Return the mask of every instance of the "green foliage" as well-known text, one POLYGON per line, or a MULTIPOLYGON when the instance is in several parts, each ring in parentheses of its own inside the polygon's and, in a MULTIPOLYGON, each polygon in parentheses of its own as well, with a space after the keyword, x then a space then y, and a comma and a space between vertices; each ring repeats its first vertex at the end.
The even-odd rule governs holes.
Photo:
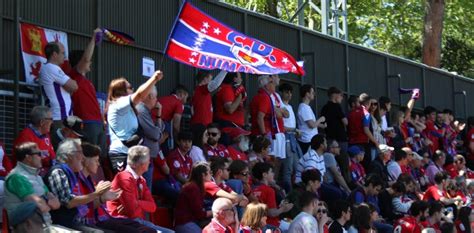
MULTIPOLYGON (((424 14, 425 0, 347 0, 349 41, 416 61, 421 61, 421 54, 424 20, 424 14)), ((442 45, 442 68, 470 77, 474 78, 474 0, 446 0, 442 45)), ((276 0, 223 0, 228 3, 233 4, 264 14, 269 14, 266 4, 276 0)), ((278 15, 273 16, 287 21, 297 10, 297 0, 280 0, 278 4, 278 15)), ((314 30, 320 31, 320 15, 306 6, 305 15, 305 25, 313 25, 314 30)), ((314 4, 320 6, 319 0, 313 0, 314 4)), ((293 23, 297 23, 296 19, 293 23)))

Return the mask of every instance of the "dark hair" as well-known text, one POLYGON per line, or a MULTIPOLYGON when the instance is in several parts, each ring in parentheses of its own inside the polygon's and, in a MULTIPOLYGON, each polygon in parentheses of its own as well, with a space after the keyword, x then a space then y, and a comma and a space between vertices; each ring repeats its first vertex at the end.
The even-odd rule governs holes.
POLYGON ((378 101, 379 103, 379 107, 384 110, 387 111, 388 111, 387 107, 385 106, 389 103, 391 103, 391 101, 389 97, 384 96, 380 96, 378 101))
POLYGON ((315 150, 319 149, 320 146, 323 145, 325 140, 326 140, 324 135, 322 134, 318 134, 314 136, 313 136, 311 140, 311 148, 315 150))
POLYGON ((393 183, 391 187, 395 192, 402 193, 402 194, 406 193, 406 189, 405 184, 399 181, 398 181, 394 183, 393 183))
POLYGON ((351 95, 348 99, 348 104, 349 108, 353 106, 352 105, 358 102, 359 101, 357 96, 351 95))
POLYGON ((202 82, 204 79, 205 78, 210 75, 212 74, 208 71, 204 70, 199 70, 196 75, 195 78, 196 78, 198 83, 202 82))
POLYGON ((443 222, 445 223, 441 224, 440 229, 441 233, 453 233, 454 231, 454 227, 456 226, 452 223, 448 222, 443 222))
POLYGON ((273 167, 271 164, 263 162, 257 162, 252 169, 252 175, 255 179, 260 180, 262 180, 263 176, 263 173, 268 173, 273 167))
POLYGON ((444 181, 442 180, 446 180, 448 177, 446 173, 442 172, 437 172, 439 173, 435 174, 434 180, 436 184, 440 184, 444 181))
POLYGON ((395 161, 400 161, 406 158, 407 158, 408 155, 407 155, 406 151, 403 150, 399 148, 396 148, 394 154, 395 154, 394 157, 395 161))
POLYGON ((281 92, 285 92, 290 91, 288 92, 293 92, 293 87, 288 83, 283 83, 279 85, 279 91, 281 92))
POLYGON ((99 146, 86 142, 81 142, 81 146, 83 151, 84 156, 87 157, 95 157, 100 155, 101 154, 101 150, 99 146))
POLYGON ((363 229, 367 230, 372 228, 371 227, 371 211, 368 205, 364 203, 362 203, 354 209, 354 211, 351 216, 352 217, 351 219, 354 226, 359 232, 363 229))
POLYGON ((420 200, 413 202, 411 206, 410 205, 409 213, 413 216, 417 216, 424 213, 429 207, 429 206, 428 202, 420 200))
POLYGON ((440 150, 436 150, 433 154, 432 157, 432 161, 434 162, 436 161, 443 156, 447 155, 442 151, 440 150))
POLYGON ((68 57, 70 66, 74 68, 79 63, 83 56, 84 52, 84 50, 73 50, 69 52, 69 56, 68 57))
POLYGON ((450 109, 445 109, 441 112, 445 114, 453 115, 453 111, 450 109))
POLYGON ((41 151, 37 149, 38 147, 36 143, 32 142, 25 142, 15 147, 15 156, 17 161, 23 161, 26 157, 27 155, 31 155, 35 153, 41 153, 41 151))
POLYGON ((225 168, 225 164, 229 162, 227 158, 222 157, 218 156, 212 156, 210 160, 210 168, 213 176, 215 176, 218 171, 218 170, 222 170, 225 168))
POLYGON ((194 145, 204 150, 204 146, 202 142, 203 136, 207 128, 205 125, 201 124, 195 124, 191 126, 191 129, 193 137, 192 142, 193 140, 193 145, 194 145))
POLYGON ((463 231, 469 233, 472 232, 470 221, 469 217, 470 217, 472 210, 472 208, 468 206, 465 206, 460 208, 457 216, 457 220, 458 220, 464 225, 465 231, 463 231))
POLYGON ((425 106, 424 112, 423 110, 425 116, 432 114, 433 112, 437 112, 436 108, 435 108, 432 106, 427 106, 426 108, 425 106))
POLYGON ((314 89, 312 85, 308 84, 304 84, 306 85, 302 85, 300 88, 300 97, 303 98, 307 95, 306 94, 311 92, 311 89, 314 89))
POLYGON ((366 105, 370 102, 371 98, 367 93, 361 93, 359 96, 359 100, 361 104, 366 105))
POLYGON ((231 179, 235 178, 236 175, 238 175, 247 168, 248 168, 248 164, 241 160, 233 160, 229 166, 229 179, 231 179))
POLYGON ((208 125, 207 128, 208 129, 215 128, 219 129, 219 124, 217 123, 212 123, 208 125))
POLYGON ((237 76, 237 73, 235 72, 228 72, 225 77, 223 81, 223 83, 227 84, 231 84, 233 83, 233 79, 237 76))
POLYGON ((187 94, 189 93, 187 89, 184 85, 179 85, 177 86, 176 86, 174 90, 173 90, 171 94, 187 94))
POLYGON ((380 186, 384 187, 384 182, 382 178, 379 176, 375 174, 369 174, 365 179, 365 185, 368 186, 370 185, 368 184, 372 184, 373 187, 380 186))
POLYGON ((257 153, 261 153, 263 150, 271 145, 271 141, 266 137, 262 136, 259 136, 255 138, 253 144, 253 151, 257 153))
POLYGON ((210 170, 209 166, 207 162, 206 162, 201 161, 194 164, 190 173, 188 183, 194 182, 199 188, 202 193, 204 193, 204 175, 210 170))
POLYGON ((330 97, 334 94, 341 94, 342 92, 341 90, 336 87, 333 86, 328 89, 328 94, 327 92, 328 97, 330 97))
POLYGON ((397 179, 397 182, 402 182, 405 186, 411 183, 415 183, 415 181, 413 177, 408 173, 402 173, 402 175, 401 173, 397 179))
POLYGON ((310 182, 308 181, 320 181, 321 183, 321 174, 319 170, 317 169, 311 169, 303 171, 301 175, 301 179, 303 184, 306 185, 310 182))
POLYGON ((350 203, 345 200, 338 200, 330 207, 332 207, 331 214, 334 220, 335 220, 342 217, 344 211, 345 212, 346 212, 351 208, 350 203))
POLYGON ((192 141, 193 139, 193 134, 190 132, 188 132, 182 131, 178 133, 177 138, 178 141, 183 140, 188 140, 192 141))
POLYGON ((302 208, 306 207, 307 206, 312 203, 315 199, 318 199, 317 195, 315 193, 308 191, 303 191, 299 199, 299 203, 302 208))
POLYGON ((54 52, 59 53, 60 53, 60 48, 58 42, 49 42, 45 47, 44 49, 45 55, 48 61, 50 59, 54 52))
POLYGON ((435 213, 440 212, 442 211, 443 207, 443 206, 440 202, 436 201, 430 204, 429 211, 429 216, 433 216, 435 213))

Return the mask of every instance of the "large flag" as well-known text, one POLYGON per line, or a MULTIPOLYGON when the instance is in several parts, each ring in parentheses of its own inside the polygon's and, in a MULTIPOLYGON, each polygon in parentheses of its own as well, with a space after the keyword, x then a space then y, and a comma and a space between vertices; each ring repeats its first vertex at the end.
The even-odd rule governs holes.
POLYGON ((279 49, 243 34, 225 25, 201 11, 186 1, 182 7, 178 15, 168 40, 165 52, 168 56, 178 61, 188 65, 203 69, 220 69, 232 72, 239 72, 259 74, 267 74, 294 73, 298 75, 305 75, 302 62, 298 62, 290 55, 279 49))
MULTIPOLYGON (((25 73, 25 78, 27 83, 36 83, 37 81, 42 64, 47 62, 44 52, 44 48, 47 43, 57 41, 55 42, 60 42, 64 45, 65 51, 65 58, 67 61, 68 55, 68 51, 67 34, 63 32, 52 30, 29 24, 21 23, 20 29, 21 37, 21 46, 23 59, 24 63, 25 73)), ((65 65, 69 63, 66 61, 65 65)))

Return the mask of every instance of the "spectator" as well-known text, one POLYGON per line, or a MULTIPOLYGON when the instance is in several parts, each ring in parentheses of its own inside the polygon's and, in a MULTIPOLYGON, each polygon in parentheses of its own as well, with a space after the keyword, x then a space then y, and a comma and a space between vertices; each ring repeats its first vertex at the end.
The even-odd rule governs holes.
POLYGON ((111 163, 113 172, 114 174, 125 169, 127 160, 128 147, 138 144, 138 140, 128 143, 126 142, 134 138, 136 139, 139 123, 136 111, 136 106, 147 97, 152 90, 154 85, 164 77, 161 71, 156 71, 151 77, 134 92, 130 83, 124 78, 120 78, 112 80, 109 86, 108 96, 107 119, 109 126, 109 132, 111 141, 108 155, 111 163))
POLYGON ((37 174, 42 165, 41 160, 41 152, 35 142, 26 142, 15 147, 15 153, 18 163, 6 178, 5 184, 5 208, 8 214, 9 223, 13 228, 15 232, 26 232, 31 231, 42 232, 48 228, 54 228, 49 211, 59 208, 60 204, 58 198, 51 193, 46 189, 42 178, 37 174))
MULTIPOLYGON (((36 106, 31 110, 30 117, 31 123, 26 126, 19 134, 14 143, 14 148, 25 142, 33 142, 37 144, 38 148, 41 152, 41 156, 42 166, 40 169, 40 175, 45 175, 52 165, 55 158, 56 154, 51 143, 50 136, 49 136, 51 125, 53 121, 52 114, 49 108, 44 106, 36 106)), ((13 159, 12 164, 14 167, 16 164, 16 155, 14 154, 12 158, 13 159)))
POLYGON ((378 205, 378 197, 377 199, 378 194, 382 191, 383 185, 383 181, 379 176, 372 174, 368 176, 367 176, 365 181, 365 185, 361 187, 357 187, 357 188, 353 190, 349 198, 351 204, 360 204, 364 202, 378 205))
MULTIPOLYGON (((107 150, 106 146, 106 137, 104 124, 105 120, 100 108, 97 98, 96 90, 94 84, 85 76, 91 71, 92 57, 94 52, 95 42, 97 34, 101 32, 100 28, 95 29, 91 38, 85 49, 86 50, 73 50, 69 55, 69 61, 72 68, 68 75, 69 75, 71 79, 77 82, 78 89, 71 96, 73 105, 74 115, 83 120, 85 140, 95 145, 99 145, 103 154, 100 156, 102 162, 106 157, 107 150)), ((103 177, 103 171, 99 166, 98 171, 98 176, 103 177)))
POLYGON ((250 203, 247 207, 241 221, 240 229, 240 233, 246 233, 263 232, 262 230, 267 224, 267 214, 268 210, 266 205, 262 203, 250 203))
POLYGON ((393 117, 394 121, 393 128, 394 129, 393 134, 390 139, 390 144, 395 147, 398 148, 406 147, 411 140, 412 140, 410 136, 408 131, 407 124, 405 121, 406 115, 405 117, 405 112, 401 110, 395 112, 393 117))
MULTIPOLYGON (((330 220, 328 221, 333 221, 328 217, 329 212, 327 204, 323 201, 319 201, 318 203, 318 207, 315 211, 315 216, 318 222, 322 222, 323 221, 327 218, 330 220)), ((323 232, 325 233, 329 233, 329 228, 328 224, 324 224, 323 228, 323 232)))
POLYGON ((301 178, 302 172, 309 169, 318 169, 320 172, 322 177, 324 177, 326 170, 323 154, 327 147, 327 143, 324 135, 319 134, 314 136, 311 140, 311 149, 299 160, 295 176, 295 182, 298 183, 302 181, 301 178))
POLYGON ((253 146, 253 150, 249 155, 249 167, 253 167, 254 164, 258 162, 270 161, 270 157, 269 154, 270 150, 271 142, 267 137, 261 136, 259 136, 254 139, 253 146))
POLYGON ((379 103, 379 110, 381 121, 381 127, 383 132, 388 130, 387 129, 389 124, 389 119, 387 119, 387 115, 390 116, 389 113, 391 109, 391 101, 388 97, 384 96, 380 96, 378 101, 379 103))
POLYGON ((281 215, 288 218, 293 219, 301 212, 302 207, 300 203, 301 194, 307 191, 311 192, 316 195, 318 195, 318 191, 321 185, 321 173, 316 169, 310 169, 306 170, 302 173, 302 182, 295 185, 295 188, 287 195, 286 199, 289 203, 293 203, 293 208, 285 214, 281 215))
MULTIPOLYGON (((391 221, 395 220, 397 218, 405 215, 408 214, 410 208, 413 202, 411 199, 407 198, 406 194, 407 194, 408 190, 407 185, 400 181, 398 181, 391 185, 392 194, 391 195, 392 199, 388 202, 391 203, 391 208, 385 210, 389 210, 391 214, 388 213, 388 211, 384 211, 388 214, 385 214, 382 210, 382 206, 384 205, 379 206, 381 207, 381 214, 387 219, 391 221), (391 218, 391 216, 393 216, 396 218, 391 218)), ((379 194, 379 202, 382 203, 386 203, 383 199, 382 201, 379 194)))
POLYGON ((298 108, 298 115, 297 119, 298 123, 298 129, 300 130, 301 134, 298 140, 303 153, 307 153, 313 137, 318 134, 318 128, 326 128, 326 118, 323 116, 316 120, 316 117, 314 113, 309 104, 315 99, 315 92, 314 88, 310 85, 306 84, 306 85, 301 86, 300 90, 301 102, 298 108))
POLYGON ((212 99, 211 94, 218 89, 225 77, 227 73, 226 71, 222 71, 212 80, 212 74, 207 71, 200 70, 197 74, 196 77, 198 84, 194 91, 191 104, 192 104, 192 110, 191 125, 201 124, 206 126, 213 122, 212 118, 213 114, 212 99))
POLYGON ((153 183, 152 194, 157 195, 163 196, 170 204, 175 204, 181 187, 180 183, 172 176, 170 174, 170 169, 167 163, 166 159, 161 151, 158 155, 154 160, 154 166, 158 169, 154 169, 153 176, 153 183))
POLYGON ((450 198, 446 198, 444 194, 446 187, 448 178, 446 173, 442 172, 440 172, 435 175, 434 181, 435 179, 435 184, 429 187, 425 192, 423 196, 423 200, 428 202, 431 203, 435 202, 439 202, 439 201, 446 205, 449 205, 454 203, 457 201, 462 201, 462 198, 458 197, 450 198))
POLYGON ((271 99, 270 95, 275 92, 275 84, 271 76, 265 75, 258 78, 259 88, 258 92, 253 98, 250 104, 251 118, 252 122, 252 134, 256 136, 260 135, 272 139, 276 133, 272 129, 278 127, 276 112, 274 110, 274 106, 271 99))
MULTIPOLYGON (((149 232, 156 232, 156 230, 145 226, 128 218, 112 218, 107 214, 105 202, 109 200, 114 200, 121 196, 122 190, 117 189, 117 192, 108 192, 99 198, 99 205, 95 205, 94 203, 87 204, 87 212, 85 216, 85 222, 87 225, 100 227, 102 229, 114 231, 123 231, 136 233, 149 232)), ((82 161, 83 169, 78 174, 78 178, 79 188, 82 194, 86 194, 93 193, 95 190, 93 181, 90 176, 98 172, 96 171, 100 165, 99 156, 101 153, 100 147, 86 142, 81 144, 84 155, 84 160, 82 161)))
MULTIPOLYGON (((351 95, 348 99, 347 104, 348 102, 349 112, 355 110, 355 109, 360 107, 360 103, 359 98, 360 97, 356 96, 351 95)), ((348 123, 349 125, 349 120, 348 123)))
POLYGON ((436 174, 441 172, 445 172, 444 167, 446 160, 446 155, 443 151, 439 150, 437 150, 432 156, 432 160, 426 170, 426 174, 430 183, 431 184, 435 184, 435 180, 434 179, 436 174))
POLYGON ((349 155, 351 156, 350 167, 351 178, 353 186, 363 186, 364 184, 364 178, 366 174, 365 170, 361 163, 363 160, 365 152, 358 146, 350 146, 348 150, 349 155))
POLYGON ((153 111, 153 117, 161 118, 165 125, 165 131, 169 136, 167 140, 163 145, 163 151, 166 155, 170 150, 174 149, 174 140, 180 131, 181 125, 181 120, 184 109, 184 104, 186 103, 188 96, 188 91, 183 85, 179 85, 172 91, 171 95, 160 97, 157 98, 158 102, 162 105, 161 114, 160 116, 156 111, 153 111))
POLYGON ((413 156, 413 160, 408 165, 408 169, 410 173, 409 173, 411 176, 415 181, 417 183, 418 189, 423 190, 425 190, 427 184, 428 185, 429 183, 428 178, 425 174, 425 170, 422 164, 424 159, 424 158, 417 153, 416 152, 412 152, 413 156))
POLYGON ((460 208, 457 218, 455 222, 455 225, 458 233, 468 233, 472 232, 472 228, 471 226, 474 221, 474 216, 472 208, 468 207, 469 206, 465 206, 460 208))
MULTIPOLYGON (((382 133, 381 122, 380 108, 376 99, 371 99, 370 107, 368 111, 369 111, 370 115, 370 129, 373 136, 375 140, 376 140, 378 144, 387 144, 385 138, 382 133)), ((370 143, 371 151, 371 162, 376 156, 377 148, 372 144, 374 143, 370 143)))
POLYGON ((217 124, 209 124, 207 128, 208 138, 206 146, 205 144, 205 149, 207 152, 207 158, 209 159, 212 157, 216 156, 225 158, 229 158, 230 157, 229 152, 225 146, 221 144, 218 143, 221 136, 221 133, 217 124))
POLYGON ((204 183, 211 181, 211 170, 206 162, 199 162, 194 164, 188 182, 183 187, 180 192, 175 210, 175 229, 177 233, 201 233, 201 225, 204 226, 203 222, 208 218, 212 216, 212 211, 204 211, 204 200, 205 190, 204 183))
POLYGON ((439 227, 441 233, 457 233, 457 231, 454 224, 451 222, 444 222, 439 225, 441 225, 440 228, 439 227))
POLYGON ((327 216, 319 222, 316 219, 313 215, 318 207, 318 201, 317 197, 314 193, 306 191, 307 192, 303 192, 300 198, 300 203, 303 210, 294 218, 289 227, 289 232, 302 233, 318 233, 318 232, 322 233, 324 232, 323 228, 328 220, 327 216))
POLYGON ((339 200, 334 204, 334 208, 331 212, 333 216, 334 221, 330 224, 329 229, 329 233, 342 233, 347 232, 344 226, 350 221, 352 212, 350 204, 348 202, 341 200, 339 200))
POLYGON ((373 233, 377 232, 374 226, 374 219, 377 213, 375 209, 372 205, 364 203, 363 203, 358 206, 355 209, 351 219, 352 225, 347 232, 352 233, 373 233))
POLYGON ((247 94, 244 86, 242 83, 241 73, 227 73, 224 79, 223 83, 220 87, 215 97, 215 104, 214 121, 219 123, 220 127, 233 127, 236 125, 243 128, 245 121, 245 112, 244 103, 247 97, 247 94))
POLYGON ((456 155, 455 155, 453 164, 448 165, 446 169, 452 179, 454 179, 458 177, 463 177, 467 178, 472 179, 474 178, 474 173, 466 168, 466 161, 465 159, 462 155, 458 154, 456 155))
POLYGON ((456 154, 457 138, 459 133, 464 130, 464 129, 466 125, 465 123, 460 123, 459 121, 455 120, 454 119, 453 111, 449 109, 445 109, 444 111, 443 109, 444 117, 444 124, 446 128, 446 131, 445 136, 443 140, 443 148, 449 156, 451 160, 456 154))
POLYGON ((53 122, 52 127, 52 131, 55 132, 57 128, 62 128, 62 121, 68 116, 72 114, 71 94, 75 92, 78 88, 77 82, 64 73, 60 66, 64 63, 66 55, 64 46, 59 42, 50 42, 44 47, 44 51, 47 61, 46 63, 42 65, 39 75, 39 83, 47 100, 52 113, 52 118, 53 122))
POLYGON ((326 168, 327 172, 325 174, 326 179, 327 183, 335 188, 343 190, 347 196, 351 191, 345 180, 342 175, 341 170, 339 166, 336 161, 336 157, 341 156, 341 150, 340 146, 337 141, 333 140, 329 145, 329 149, 328 152, 324 153, 324 161, 326 168))
POLYGON ((394 160, 390 161, 387 166, 387 170, 391 180, 397 180, 398 178, 402 173, 402 167, 406 167, 408 164, 408 156, 407 152, 401 149, 397 149, 394 151, 395 157, 394 155, 394 160))
POLYGON ((289 103, 292 97, 293 89, 291 85, 287 83, 279 85, 279 89, 282 99, 281 107, 285 109, 288 113, 288 117, 283 117, 283 122, 285 131, 286 145, 286 158, 283 164, 283 169, 282 173, 283 177, 283 187, 287 192, 291 191, 291 179, 293 174, 296 169, 297 164, 299 159, 303 156, 303 154, 299 145, 297 142, 296 136, 298 133, 296 126, 296 120, 293 108, 289 103))
POLYGON ((239 228, 239 220, 235 209, 232 204, 231 200, 224 198, 219 198, 213 201, 212 209, 213 217, 210 223, 203 229, 202 233, 219 233, 234 232, 238 232, 239 228))
POLYGON ((385 184, 390 184, 396 181, 389 175, 387 168, 387 165, 391 159, 392 153, 394 150, 394 148, 383 144, 379 146, 379 152, 380 150, 378 157, 373 161, 372 162, 369 171, 370 174, 375 174, 380 177, 381 177, 385 184))
POLYGON ((112 217, 121 218, 130 218, 141 224, 162 232, 173 232, 170 230, 153 224, 145 219, 145 213, 153 213, 156 209, 156 204, 149 189, 146 184, 146 180, 141 176, 145 173, 149 166, 150 161, 149 148, 139 145, 130 148, 128 152, 127 163, 126 169, 115 176, 111 186, 112 189, 119 189, 123 190, 122 194, 118 199, 107 202, 107 207, 109 212, 112 217))
MULTIPOLYGON (((371 100, 370 96, 363 92, 359 97, 360 107, 357 107, 350 111, 348 115, 348 127, 349 145, 358 145, 364 149, 366 155, 370 155, 370 146, 369 142, 373 143, 377 149, 379 145, 373 136, 370 130, 371 121, 369 110, 371 104, 371 100)), ((363 165, 367 170, 371 161, 371 156, 365 156, 364 158, 363 165)))
POLYGON ((274 183, 274 177, 273 168, 271 164, 265 163, 256 163, 252 170, 252 174, 255 181, 252 192, 258 198, 259 202, 266 204, 268 207, 268 224, 267 228, 272 229, 278 228, 280 225, 279 215, 290 210, 294 205, 285 201, 278 206, 277 207, 275 190, 268 185, 274 183))
POLYGON ((9 174, 9 173, 12 169, 11 158, 11 156, 7 155, 6 152, 4 144, 0 139, 0 179, 4 178, 5 176, 9 174))
POLYGON ((429 216, 425 222, 422 222, 424 228, 432 228, 436 230, 438 232, 440 232, 440 227, 442 220, 446 222, 453 222, 445 216, 443 212, 443 205, 439 202, 433 202, 430 204, 429 211, 429 216))
POLYGON ((428 212, 429 206, 427 202, 421 201, 416 201, 412 203, 412 204, 409 210, 410 215, 407 215, 397 220, 394 224, 394 232, 413 233, 421 233, 423 228, 424 228, 421 224, 421 222, 424 222, 428 216, 428 212))
POLYGON ((80 138, 84 138, 85 133, 84 135, 83 126, 84 126, 83 122, 79 117, 70 115, 65 120, 64 118, 63 125, 64 127, 58 129, 50 135, 51 140, 51 144, 53 145, 54 150, 57 150, 58 144, 65 139, 69 138, 71 139, 80 138))
POLYGON ((233 191, 239 194, 243 194, 251 201, 257 201, 257 197, 253 196, 250 184, 250 180, 249 178, 250 176, 248 164, 243 161, 239 160, 233 160, 229 166, 229 179, 226 183, 231 187, 233 191))
POLYGON ((464 140, 464 144, 466 149, 466 153, 467 165, 471 170, 474 169, 474 116, 472 116, 468 118, 467 123, 467 127, 465 131, 466 132, 466 136, 464 140))
POLYGON ((177 141, 178 147, 169 153, 166 158, 168 166, 169 166, 171 175, 178 181, 182 184, 186 183, 191 171, 193 165, 193 161, 189 155, 189 152, 192 146, 192 134, 187 132, 181 132, 178 134, 177 141))
POLYGON ((251 133, 250 131, 247 131, 239 127, 227 127, 229 128, 224 128, 223 131, 227 133, 232 139, 232 144, 227 147, 227 149, 229 153, 230 158, 233 160, 241 160, 247 162, 248 162, 248 158, 247 154, 246 154, 250 147, 249 143, 249 139, 248 135, 252 134, 251 133))
MULTIPOLYGON (((160 142, 162 135, 164 131, 164 124, 160 118, 153 119, 152 115, 152 111, 155 110, 157 114, 161 114, 161 104, 157 100, 157 90, 154 85, 151 90, 147 96, 136 107, 139 125, 141 128, 143 139, 142 145, 143 145, 149 148, 151 161, 156 159, 160 152, 160 142)), ((154 167, 154 163, 150 161, 148 169, 143 175, 147 183, 148 188, 152 191, 152 179, 154 167)))
POLYGON ((205 151, 205 145, 207 144, 209 137, 208 131, 207 130, 207 126, 205 126, 201 124, 197 124, 192 126, 193 139, 192 142, 193 144, 189 153, 189 155, 192 159, 194 164, 195 163, 201 161, 205 162, 207 157, 207 152, 203 152, 205 151))
MULTIPOLYGON (((205 190, 207 195, 214 199, 218 197, 228 198, 235 203, 240 204, 245 199, 246 199, 244 195, 240 195, 233 191, 232 188, 226 185, 225 180, 229 179, 229 161, 225 158, 219 157, 215 157, 211 159, 210 170, 211 168, 212 177, 210 182, 205 182, 205 190)), ((248 201, 247 201, 241 205, 246 205, 248 201)))
POLYGON ((116 190, 110 190, 110 182, 106 181, 99 182, 95 187, 95 191, 87 194, 83 194, 80 189, 77 175, 75 175, 83 169, 82 161, 84 157, 79 139, 67 139, 60 143, 57 152, 57 164, 51 168, 49 172, 45 177, 46 184, 53 194, 58 197, 61 204, 59 209, 50 212, 54 223, 74 229, 84 231, 93 231, 94 227, 85 225, 85 215, 87 212, 87 205, 92 204, 99 205, 100 200, 109 200, 105 197, 110 197, 120 191, 116 190))
MULTIPOLYGON (((424 112, 426 119, 426 127, 424 131, 423 132, 426 137, 430 150, 431 155, 432 154, 437 150, 439 149, 439 141, 444 135, 443 129, 442 128, 438 128, 435 124, 435 120, 437 119, 437 111, 434 107, 430 106, 426 106, 428 107, 425 107, 424 112)), ((441 113, 440 115, 440 119, 441 123, 443 123, 441 113)))

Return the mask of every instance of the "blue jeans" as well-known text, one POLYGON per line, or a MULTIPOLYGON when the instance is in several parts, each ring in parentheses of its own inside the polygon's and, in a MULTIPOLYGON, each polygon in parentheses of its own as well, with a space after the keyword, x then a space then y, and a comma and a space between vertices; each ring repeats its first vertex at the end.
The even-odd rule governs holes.
POLYGON ((182 225, 178 225, 175 227, 176 233, 201 233, 202 231, 202 230, 196 223, 192 222, 188 222, 188 223, 182 225))
POLYGON ((326 182, 325 182, 323 183, 322 183, 320 188, 319 191, 321 195, 321 199, 326 201, 326 202, 330 201, 334 201, 342 199, 344 200, 347 199, 348 195, 342 190, 338 187, 332 184, 330 184, 326 182))
POLYGON ((294 133, 285 133, 286 143, 286 158, 282 160, 282 164, 281 168, 282 170, 281 174, 283 187, 288 194, 292 188, 292 177, 293 173, 296 169, 297 164, 299 159, 303 156, 301 149, 297 141, 294 133))
POLYGON ((376 228, 377 232, 382 233, 392 233, 393 231, 393 226, 389 224, 383 223, 378 221, 374 221, 376 222, 373 222, 374 227, 376 228))
POLYGON ((176 232, 167 228, 158 226, 148 221, 144 220, 140 218, 136 218, 135 221, 141 224, 150 228, 152 228, 163 233, 173 233, 176 232))

